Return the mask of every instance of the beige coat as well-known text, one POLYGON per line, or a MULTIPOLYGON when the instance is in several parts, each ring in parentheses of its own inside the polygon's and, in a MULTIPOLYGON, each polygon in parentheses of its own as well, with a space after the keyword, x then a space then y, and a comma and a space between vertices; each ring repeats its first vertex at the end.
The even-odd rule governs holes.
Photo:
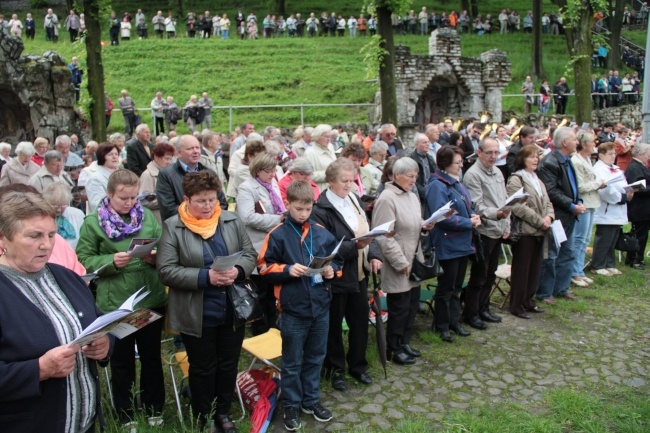
POLYGON ((20 162, 18 157, 15 157, 8 163, 3 166, 0 176, 0 186, 3 186, 13 184, 23 184, 28 185, 31 178, 33 176, 42 168, 31 160, 28 162, 27 166, 23 166, 20 162))
POLYGON ((68 173, 63 170, 60 175, 56 177, 51 174, 47 169, 44 164, 37 173, 30 179, 29 184, 37 189, 41 194, 45 188, 45 187, 56 182, 62 183, 71 189, 75 185, 74 182, 68 173))
POLYGON ((325 179, 325 171, 329 165, 337 159, 331 144, 329 144, 327 150, 314 142, 313 146, 305 151, 304 157, 310 161, 313 167, 311 178, 318 186, 319 190, 323 191, 329 187, 325 179))
POLYGON ((582 156, 577 153, 575 153, 571 158, 577 177, 578 187, 580 197, 583 201, 583 205, 588 209, 595 209, 600 208, 601 200, 598 192, 602 182, 597 177, 590 161, 585 160, 582 156))
MULTIPOLYGON (((406 192, 396 186, 392 182, 388 182, 376 202, 373 213, 372 222, 373 228, 395 219, 394 227, 395 235, 391 238, 378 239, 377 241, 384 259, 381 273, 382 277, 382 291, 389 293, 400 293, 408 291, 419 284, 408 279, 408 275, 398 274, 399 271, 412 265, 420 238, 421 228, 421 216, 420 203, 416 194, 412 192, 406 192)), ((421 259, 422 253, 418 252, 421 259)))
MULTIPOLYGON (((148 162, 147 169, 142 174, 140 178, 139 194, 148 193, 156 194, 156 185, 160 169, 159 165, 154 161, 148 162)), ((162 225, 162 221, 159 208, 158 200, 155 199, 142 204, 152 211, 157 221, 162 225)))
POLYGON ((526 203, 516 205, 513 209, 513 213, 523 221, 522 230, 522 235, 533 236, 542 236, 547 233, 538 229, 543 223, 544 216, 549 216, 553 219, 555 218, 553 206, 546 191, 544 183, 540 180, 541 188, 543 194, 541 198, 537 193, 533 185, 527 180, 518 175, 513 173, 510 177, 507 184, 507 191, 509 196, 523 187, 525 192, 530 195, 526 203))

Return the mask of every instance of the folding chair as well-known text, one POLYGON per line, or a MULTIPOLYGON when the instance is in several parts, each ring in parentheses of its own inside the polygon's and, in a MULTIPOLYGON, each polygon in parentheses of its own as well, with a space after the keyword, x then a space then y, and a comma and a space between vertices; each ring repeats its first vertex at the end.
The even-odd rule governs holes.
MULTIPOLYGON (((493 304, 498 305, 501 310, 508 300, 510 295, 510 289, 509 291, 511 272, 511 266, 508 262, 508 256, 506 252, 506 248, 502 243, 501 248, 504 258, 504 263, 498 266, 495 272, 496 278, 490 293, 490 300, 497 290, 503 297, 503 301, 500 303, 491 301, 493 304), (509 288, 506 289, 501 289, 501 282, 505 282, 509 288)), ((512 258, 512 253, 509 245, 507 245, 507 249, 510 254, 512 258)))
POLYGON ((163 361, 169 368, 171 378, 178 412, 179 419, 183 424, 183 418, 181 400, 181 394, 185 383, 187 382, 189 374, 189 362, 186 350, 174 353, 170 356, 168 361, 163 357, 163 361), (176 368, 180 368, 182 375, 182 377, 177 381, 174 369, 176 368))

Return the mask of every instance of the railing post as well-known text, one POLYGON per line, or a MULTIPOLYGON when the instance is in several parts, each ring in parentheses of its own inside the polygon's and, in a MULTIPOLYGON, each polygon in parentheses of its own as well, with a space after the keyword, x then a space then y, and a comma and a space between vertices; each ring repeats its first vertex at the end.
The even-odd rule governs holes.
POLYGON ((232 123, 233 119, 232 117, 233 109, 231 104, 229 107, 229 129, 228 133, 232 132, 233 130, 232 123))
POLYGON ((300 116, 301 122, 300 124, 304 126, 304 110, 303 103, 301 103, 300 106, 300 116))

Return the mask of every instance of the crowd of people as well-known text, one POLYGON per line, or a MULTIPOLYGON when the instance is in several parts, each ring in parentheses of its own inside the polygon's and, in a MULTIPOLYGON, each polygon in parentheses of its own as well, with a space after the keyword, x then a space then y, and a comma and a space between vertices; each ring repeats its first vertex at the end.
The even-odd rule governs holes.
MULTIPOLYGON (((10 430, 92 431, 98 411, 97 361, 110 364, 113 398, 118 418, 133 432, 136 411, 142 410, 151 426, 162 425, 165 389, 160 358, 162 325, 179 334, 177 344, 184 345, 190 363, 189 384, 193 414, 208 429, 234 433, 238 431, 229 415, 245 327, 235 315, 226 288, 249 277, 256 287, 264 315, 250 327, 255 336, 278 326, 283 340, 281 375, 284 424, 289 432, 301 428, 301 411, 324 423, 332 419, 332 413, 320 403, 320 381, 330 380, 334 389, 346 391, 348 376, 366 386, 374 382, 368 369, 369 276, 378 274, 387 300, 387 357, 398 365, 413 365, 422 354, 412 343, 422 284, 413 273, 415 265, 434 253, 441 268, 434 297, 434 329, 445 342, 472 335, 465 325, 480 331, 503 321, 490 308, 490 296, 504 243, 511 245, 510 314, 525 320, 562 300, 576 300, 572 287, 588 287, 596 276, 610 279, 621 273, 614 252, 627 222, 641 247, 626 253, 625 265, 642 270, 650 222, 650 148, 621 124, 606 124, 596 130, 561 124, 553 116, 546 127, 500 125, 489 132, 476 118, 455 127, 450 120, 428 126, 407 145, 398 138, 393 124, 369 130, 345 131, 342 126, 300 126, 290 135, 271 125, 259 133, 247 122, 229 136, 204 128, 189 135, 164 134, 162 126, 154 138, 147 124, 137 124, 130 139, 115 133, 106 142, 81 144, 76 136, 57 136, 52 149, 46 137, 15 145, 0 142, 0 281, 3 285, 0 324, 4 337, 0 347, 1 390, 22 389, 7 405, 22 405, 27 397, 38 416, 6 419, 0 414, 0 422, 10 430), (140 304, 166 317, 120 340, 103 337, 81 348, 66 344, 96 315, 113 310, 143 285, 152 293, 140 304), (128 249, 135 239, 159 239, 158 248, 143 258, 132 258, 128 249), (217 271, 211 268, 214 258, 241 253, 236 265, 217 271), (139 407, 133 400, 136 343, 141 366, 139 407), (77 275, 98 272, 94 300, 77 275), (321 268, 309 268, 313 258, 328 256, 338 244, 335 260, 321 268), (386 222, 393 225, 391 233, 381 237, 363 236, 386 222), (442 219, 427 221, 431 214, 451 202, 451 209, 442 219), (595 234, 590 262, 585 258, 594 224, 595 234), (511 195, 524 192, 523 198, 505 204, 511 195), (628 185, 643 180, 646 185, 635 188, 628 185)), ((151 105, 164 100, 158 94, 151 105)))

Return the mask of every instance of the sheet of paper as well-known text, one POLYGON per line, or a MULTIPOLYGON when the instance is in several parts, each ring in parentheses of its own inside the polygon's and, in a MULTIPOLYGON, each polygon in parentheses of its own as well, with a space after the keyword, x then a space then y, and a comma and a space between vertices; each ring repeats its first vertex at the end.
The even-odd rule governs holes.
POLYGON ((559 249, 562 243, 567 240, 566 234, 564 230, 563 225, 559 219, 552 222, 550 227, 555 241, 556 248, 559 249))
POLYGON ((425 220, 421 223, 421 227, 429 224, 434 221, 437 223, 447 218, 450 211, 453 212, 453 210, 451 207, 454 201, 450 201, 444 205, 440 208, 434 212, 432 214, 429 218, 425 220))
POLYGON ((499 210, 503 210, 510 209, 518 202, 521 201, 525 201, 529 196, 529 194, 524 192, 524 188, 522 187, 517 191, 507 198, 507 199, 504 206, 499 210))
POLYGON ((228 256, 220 256, 216 257, 211 267, 214 271, 224 271, 230 269, 236 265, 243 254, 243 251, 241 251, 228 256))
POLYGON ((390 233, 395 220, 393 220, 376 227, 370 231, 363 235, 352 239, 352 240, 356 240, 366 238, 373 238, 382 236, 390 233))
POLYGON ((84 281, 84 282, 88 283, 91 281, 98 275, 99 271, 100 271, 111 263, 106 263, 94 271, 94 272, 83 275, 81 277, 84 281))
MULTIPOLYGON (((127 253, 133 258, 142 258, 150 254, 153 250, 157 244, 159 240, 157 239, 152 240, 147 238, 146 242, 133 244, 133 248, 127 253)), ((135 239, 131 242, 137 241, 139 239, 135 239)))
POLYGON ((626 182, 625 176, 624 176, 623 172, 618 172, 607 179, 605 180, 605 184, 607 185, 611 185, 618 182, 626 182))

